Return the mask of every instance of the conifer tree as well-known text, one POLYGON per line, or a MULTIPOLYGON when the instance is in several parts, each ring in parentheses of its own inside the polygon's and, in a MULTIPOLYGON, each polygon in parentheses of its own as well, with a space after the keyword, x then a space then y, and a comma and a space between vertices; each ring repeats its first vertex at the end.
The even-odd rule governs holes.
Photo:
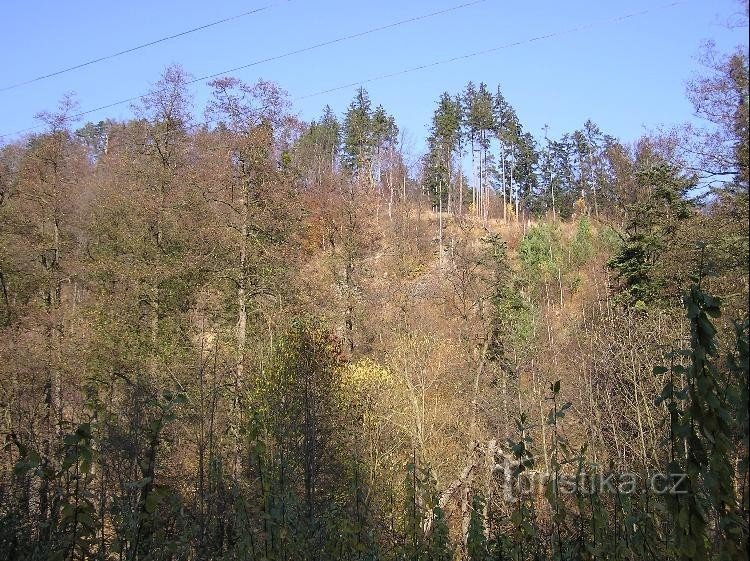
POLYGON ((619 251, 607 264, 614 271, 617 284, 616 299, 627 307, 644 310, 658 303, 663 297, 663 282, 657 271, 658 260, 676 233, 679 222, 689 217, 691 213, 691 204, 687 198, 687 193, 694 183, 691 178, 682 176, 676 168, 657 156, 643 157, 636 175, 637 185, 644 195, 641 199, 628 207, 629 218, 619 251))
POLYGON ((372 111, 370 98, 366 90, 360 86, 344 117, 342 132, 343 154, 343 161, 348 170, 359 176, 370 171, 372 152, 375 142, 372 119, 372 111))
POLYGON ((456 200, 457 188, 454 184, 458 173, 454 170, 460 133, 461 121, 460 107, 457 99, 453 98, 446 92, 441 95, 432 118, 432 123, 428 140, 428 151, 425 157, 424 188, 431 198, 434 206, 438 206, 438 197, 442 197, 442 207, 450 212, 455 210, 462 204, 462 200, 456 200))

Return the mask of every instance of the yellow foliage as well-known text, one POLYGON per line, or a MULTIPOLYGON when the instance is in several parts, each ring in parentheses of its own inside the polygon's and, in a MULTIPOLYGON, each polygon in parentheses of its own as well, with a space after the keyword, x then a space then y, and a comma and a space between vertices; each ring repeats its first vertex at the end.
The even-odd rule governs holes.
POLYGON ((585 200, 581 197, 574 202, 573 207, 574 216, 582 216, 587 213, 587 204, 585 200))
POLYGON ((342 392, 346 397, 353 398, 359 395, 380 391, 393 386, 394 382, 393 376, 387 368, 380 364, 369 358, 365 358, 348 364, 342 369, 341 378, 342 392))

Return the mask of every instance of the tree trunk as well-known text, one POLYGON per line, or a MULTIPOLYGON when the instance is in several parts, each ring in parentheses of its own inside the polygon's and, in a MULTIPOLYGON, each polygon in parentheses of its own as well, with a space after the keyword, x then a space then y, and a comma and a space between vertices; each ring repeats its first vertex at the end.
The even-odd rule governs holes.
MULTIPOLYGON (((235 359, 236 363, 233 392, 231 422, 235 425, 235 430, 239 432, 241 397, 244 375, 246 341, 247 337, 247 275, 246 271, 249 227, 249 211, 250 187, 249 180, 246 179, 243 186, 242 200, 240 202, 241 209, 239 271, 237 286, 237 319, 235 335, 236 351, 235 359)), ((240 457, 240 441, 239 434, 234 434, 235 439, 232 463, 233 477, 238 477, 240 457)))

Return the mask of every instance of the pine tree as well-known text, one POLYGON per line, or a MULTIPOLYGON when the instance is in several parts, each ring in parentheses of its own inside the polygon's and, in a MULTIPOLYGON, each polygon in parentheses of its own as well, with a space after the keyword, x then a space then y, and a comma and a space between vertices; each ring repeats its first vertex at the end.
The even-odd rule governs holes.
POLYGON ((326 106, 320 120, 311 122, 305 131, 291 149, 290 153, 291 165, 295 172, 301 175, 307 183, 307 188, 322 184, 324 176, 332 173, 336 168, 341 148, 341 126, 330 106, 326 106))
POLYGON ((477 216, 486 221, 489 215, 489 185, 487 169, 488 165, 487 157, 490 146, 490 132, 496 128, 493 111, 494 101, 492 96, 485 83, 480 83, 479 88, 475 90, 473 85, 470 81, 465 90, 464 97, 466 129, 468 129, 472 147, 472 160, 474 161, 473 152, 477 151, 477 183, 474 190, 474 206, 477 216))
POLYGON ((438 206, 438 198, 442 196, 442 208, 450 211, 455 209, 455 205, 460 207, 461 201, 456 201, 455 193, 456 189, 454 185, 457 173, 454 169, 454 160, 457 152, 460 133, 461 119, 460 107, 457 100, 453 98, 446 92, 442 94, 432 118, 432 123, 428 140, 428 151, 425 157, 424 188, 431 198, 433 206, 438 206))
POLYGON ((360 87, 357 92, 345 115, 343 125, 343 160, 347 169, 359 177, 363 173, 368 173, 372 158, 372 153, 375 143, 373 130, 371 102, 368 93, 364 88, 360 87))
POLYGON ((608 261, 608 267, 614 271, 617 284, 615 289, 617 300, 625 306, 645 310, 654 305, 663 297, 662 290, 663 281, 656 270, 658 260, 675 234, 679 223, 691 215, 691 204, 686 197, 694 182, 691 178, 683 177, 676 168, 660 158, 654 156, 642 162, 636 174, 636 182, 644 195, 641 200, 628 207, 629 220, 622 236, 622 244, 617 254, 608 261))

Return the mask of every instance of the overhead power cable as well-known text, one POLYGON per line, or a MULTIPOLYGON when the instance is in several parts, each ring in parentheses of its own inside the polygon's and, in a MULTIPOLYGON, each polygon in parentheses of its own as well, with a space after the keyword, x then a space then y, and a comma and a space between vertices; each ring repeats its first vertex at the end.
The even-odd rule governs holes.
POLYGON ((0 88, 0 92, 11 90, 88 66, 112 59, 174 39, 181 37, 216 26, 265 11, 283 2, 275 2, 238 14, 195 27, 181 32, 154 40, 110 54, 102 56, 30 79, 0 88))
POLYGON ((196 79, 194 82, 201 81, 214 78, 249 68, 263 63, 277 60, 316 49, 364 36, 389 29, 451 12, 485 2, 488 0, 473 0, 468 2, 437 11, 388 24, 360 32, 344 36, 281 54, 256 61, 196 79))
MULTIPOLYGON (((356 81, 292 98, 292 102, 310 98, 345 89, 395 77, 419 71, 438 66, 489 54, 514 47, 535 42, 554 38, 601 26, 620 22, 660 10, 671 8, 687 3, 688 0, 678 0, 670 3, 634 12, 587 23, 566 29, 552 32, 461 55, 424 64, 356 81)), ((142 95, 95 108, 76 114, 72 118, 78 118, 94 112, 109 108, 146 97, 142 95)), ((265 61, 254 62, 244 66, 192 80, 187 83, 192 84, 246 68, 265 61)), ((19 134, 40 128, 42 124, 11 133, 1 134, 0 138, 19 134)), ((313 46, 274 57, 267 60, 273 60, 315 48, 319 46, 313 46)), ((356 37, 376 31, 375 29, 357 34, 356 37)), ((478 2, 472 2, 459 7, 463 7, 478 2)), ((385 27, 392 27, 400 23, 395 23, 385 27)), ((417 18, 413 18, 402 22, 412 21, 417 18)), ((420 16, 420 20, 430 16, 420 16)), ((330 41, 319 45, 330 44, 330 41)), ((344 38, 332 41, 337 42, 344 38)))
MULTIPOLYGON (((324 47, 369 35, 378 32, 448 13, 482 3, 489 0, 473 0, 464 3, 440 10, 398 21, 359 32, 314 44, 309 46, 254 61, 244 65, 220 71, 196 78, 186 83, 190 85, 242 70, 265 63, 274 61, 300 54, 324 47)), ((95 112, 143 99, 146 95, 139 95, 97 107, 75 114, 71 118, 76 119, 95 112)), ((2 134, 1 138, 29 132, 40 128, 44 125, 35 125, 15 132, 2 134)))
POLYGON ((661 9, 669 8, 684 4, 688 0, 681 0, 635 12, 580 25, 567 29, 549 33, 465 54, 428 63, 338 86, 293 98, 293 102, 349 88, 354 86, 358 86, 442 65, 493 53, 502 50, 526 44, 562 36, 607 24, 615 23, 640 16, 661 9))

